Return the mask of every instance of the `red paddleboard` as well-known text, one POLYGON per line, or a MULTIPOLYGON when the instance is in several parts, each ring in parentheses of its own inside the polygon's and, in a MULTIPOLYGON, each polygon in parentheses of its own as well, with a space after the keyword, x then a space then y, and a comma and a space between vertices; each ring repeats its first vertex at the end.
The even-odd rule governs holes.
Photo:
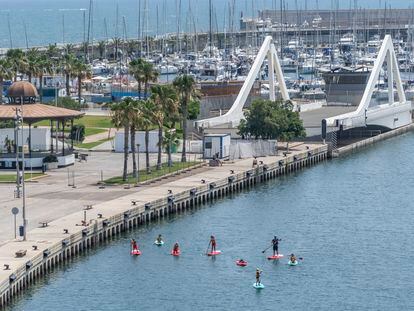
POLYGON ((171 254, 171 255, 176 256, 180 256, 181 252, 180 250, 176 251, 173 251, 172 249, 171 254))
POLYGON ((240 262, 238 259, 236 262, 236 265, 244 267, 245 266, 247 266, 247 262, 246 261, 240 262))
POLYGON ((221 254, 221 251, 219 250, 218 250, 211 252, 207 253, 208 256, 215 256, 221 254))
POLYGON ((270 256, 266 258, 269 260, 277 260, 284 257, 284 255, 282 254, 278 254, 280 255, 270 256))
POLYGON ((141 251, 139 250, 132 250, 131 253, 131 255, 137 255, 135 256, 141 255, 141 251))

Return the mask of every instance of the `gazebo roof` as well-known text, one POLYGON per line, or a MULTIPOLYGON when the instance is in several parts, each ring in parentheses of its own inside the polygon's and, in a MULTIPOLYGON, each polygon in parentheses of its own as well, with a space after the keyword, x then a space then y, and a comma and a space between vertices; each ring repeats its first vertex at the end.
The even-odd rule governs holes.
MULTIPOLYGON (((34 104, 23 104, 23 117, 24 121, 38 121, 42 120, 71 119, 79 117, 85 114, 79 111, 48 105, 37 103, 34 104)), ((16 113, 16 109, 21 109, 21 105, 4 104, 0 106, 0 120, 11 120, 15 119, 16 113)))
POLYGON ((19 81, 13 83, 8 90, 8 96, 11 97, 37 97, 39 96, 36 88, 34 85, 27 81, 19 81))

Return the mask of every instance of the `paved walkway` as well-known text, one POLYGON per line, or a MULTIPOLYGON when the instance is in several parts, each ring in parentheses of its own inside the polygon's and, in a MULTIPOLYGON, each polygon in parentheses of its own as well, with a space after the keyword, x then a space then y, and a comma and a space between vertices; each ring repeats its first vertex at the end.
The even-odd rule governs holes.
MULTIPOLYGON (((87 162, 76 162, 75 165, 66 169, 60 169, 47 172, 48 176, 40 179, 35 182, 28 182, 26 185, 27 201, 27 217, 29 221, 28 228, 29 230, 37 227, 39 221, 48 220, 53 220, 83 209, 85 205, 96 204, 110 200, 129 194, 133 190, 126 190, 121 187, 115 187, 107 188, 103 191, 98 188, 97 184, 101 179, 101 174, 104 179, 122 175, 123 155, 119 153, 105 152, 89 153, 87 162), (73 177, 74 177, 76 188, 67 185, 73 183, 73 177)), ((14 238, 14 228, 13 217, 10 210, 14 207, 18 207, 21 211, 22 201, 14 198, 15 184, 4 184, 0 183, 0 245, 6 241, 14 238)), ((145 155, 140 153, 140 168, 143 169, 145 165, 145 155)), ((157 159, 157 154, 151 154, 150 164, 155 166, 157 159)), ((17 218, 17 225, 22 223, 21 213, 17 218)), ((129 170, 132 170, 132 160, 129 156, 129 170)), ((167 163, 167 157, 163 154, 163 162, 167 163)), ((180 155, 174 155, 175 160, 179 159, 180 155)), ((13 174, 14 170, 7 173, 13 174)))
POLYGON ((98 141, 114 137, 117 131, 116 129, 102 129, 105 130, 104 132, 92 135, 86 136, 83 142, 84 143, 89 143, 98 141))

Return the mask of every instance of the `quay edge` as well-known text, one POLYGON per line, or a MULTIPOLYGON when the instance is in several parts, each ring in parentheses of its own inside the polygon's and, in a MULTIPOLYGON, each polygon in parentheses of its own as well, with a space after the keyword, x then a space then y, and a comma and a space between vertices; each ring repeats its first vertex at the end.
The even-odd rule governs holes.
POLYGON ((253 186, 271 179, 294 172, 326 160, 328 155, 328 145, 316 144, 308 144, 308 148, 284 156, 261 158, 264 163, 254 168, 245 169, 234 174, 230 172, 232 165, 225 165, 229 172, 224 178, 203 184, 199 184, 180 192, 169 195, 160 195, 159 199, 148 202, 131 200, 131 194, 121 198, 94 206, 92 210, 97 216, 89 221, 87 226, 76 225, 83 218, 83 212, 78 212, 53 221, 47 227, 34 229, 29 232, 30 241, 11 241, 0 247, 0 263, 2 267, 6 264, 10 265, 8 270, 0 270, 0 310, 11 303, 15 297, 19 295, 62 263, 83 253, 87 250, 98 246, 122 232, 144 225, 149 224, 170 214, 181 213, 186 210, 195 208, 203 204, 253 186), (27 249, 27 254, 21 258, 16 258, 14 254, 21 249, 27 249), (115 209, 113 202, 117 202, 115 209), (32 246, 36 245, 36 249, 32 246))

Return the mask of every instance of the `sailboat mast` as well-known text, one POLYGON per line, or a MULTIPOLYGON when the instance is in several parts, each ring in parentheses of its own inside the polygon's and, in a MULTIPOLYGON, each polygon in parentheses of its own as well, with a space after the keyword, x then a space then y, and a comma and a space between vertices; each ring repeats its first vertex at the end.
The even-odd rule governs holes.
POLYGON ((212 0, 209 0, 209 47, 210 57, 212 57, 212 0))

